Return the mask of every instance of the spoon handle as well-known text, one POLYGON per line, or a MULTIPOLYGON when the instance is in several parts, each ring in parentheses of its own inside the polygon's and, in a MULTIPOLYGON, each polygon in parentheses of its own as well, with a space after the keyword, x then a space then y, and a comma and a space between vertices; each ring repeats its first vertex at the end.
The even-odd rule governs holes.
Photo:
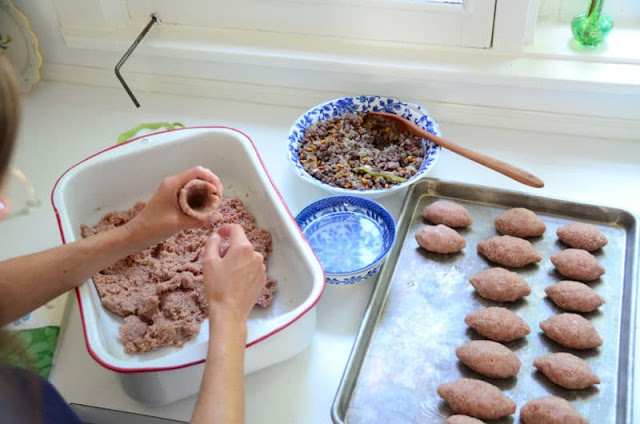
POLYGON ((441 146, 471 160, 486 166, 515 180, 527 185, 538 188, 544 187, 544 183, 541 179, 527 171, 492 157, 490 157, 452 142, 436 135, 425 131, 420 135, 441 146))
POLYGON ((471 160, 486 166, 515 180, 527 185, 538 188, 544 187, 543 181, 534 175, 524 170, 492 157, 480 153, 452 142, 429 132, 407 119, 398 115, 392 113, 377 111, 370 111, 367 115, 383 116, 397 122, 401 122, 411 133, 429 140, 441 146, 471 160))

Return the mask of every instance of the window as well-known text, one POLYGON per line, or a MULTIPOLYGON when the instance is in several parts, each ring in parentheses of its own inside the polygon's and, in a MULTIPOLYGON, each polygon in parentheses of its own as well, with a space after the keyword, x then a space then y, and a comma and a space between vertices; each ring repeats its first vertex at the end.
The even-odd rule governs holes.
MULTIPOLYGON (((164 24, 155 26, 136 53, 160 64, 158 72, 175 76, 225 81, 323 89, 341 84, 377 83, 393 81, 454 81, 458 83, 507 81, 511 84, 544 81, 555 87, 563 81, 573 81, 582 87, 587 85, 616 86, 637 84, 640 61, 640 31, 638 27, 640 0, 607 0, 605 7, 618 19, 605 47, 592 50, 576 50, 571 47, 570 17, 586 6, 587 0, 211 0, 190 0, 182 3, 171 0, 53 0, 66 46, 61 50, 77 64, 85 60, 73 52, 100 51, 122 54, 149 21, 150 13, 157 12, 164 24)), ((151 60, 137 69, 149 72, 151 60)), ((426 85, 425 89, 431 96, 437 86, 426 85)), ((60 57, 58 63, 66 63, 66 57, 60 57)))
POLYGON ((586 12, 588 8, 588 0, 540 0, 539 16, 533 42, 524 49, 525 53, 539 57, 563 57, 578 61, 623 64, 640 64, 640 16, 640 0, 605 0, 603 11, 614 18, 614 26, 605 43, 594 49, 582 49, 571 41, 570 23, 575 15, 586 12))
MULTIPOLYGON (((570 22, 575 15, 586 11, 588 7, 588 1, 584 0, 540 0, 540 6, 539 19, 543 21, 570 22)), ((603 11, 607 13, 613 17, 616 26, 626 27, 635 26, 636 28, 640 27, 640 1, 636 0, 606 0, 604 6, 603 11)))
POLYGON ((72 0, 55 0, 64 30, 76 33, 89 25, 91 29, 139 26, 147 21, 152 12, 156 12, 167 26, 206 29, 217 31, 251 31, 255 37, 257 46, 261 37, 270 34, 280 34, 332 38, 338 42, 344 39, 380 42, 396 42, 448 46, 487 48, 491 46, 494 12, 496 0, 266 0, 194 0, 183 2, 172 0, 121 0, 116 2, 105 0, 94 0, 83 2, 72 0), (96 15, 101 12, 104 16, 103 22, 96 15))
POLYGON ((541 115, 562 132, 593 136, 595 118, 601 135, 637 139, 637 111, 640 104, 640 29, 638 23, 639 0, 606 0, 606 9, 617 19, 606 48, 579 51, 570 49, 570 17, 584 8, 588 0, 187 0, 50 0, 55 7, 63 42, 49 50, 49 78, 120 86, 111 69, 149 21, 149 14, 156 11, 164 23, 154 26, 125 67, 128 83, 159 91, 274 104, 306 106, 343 93, 391 93, 400 98, 419 100, 433 105, 431 110, 445 121, 513 127, 539 128, 541 115))

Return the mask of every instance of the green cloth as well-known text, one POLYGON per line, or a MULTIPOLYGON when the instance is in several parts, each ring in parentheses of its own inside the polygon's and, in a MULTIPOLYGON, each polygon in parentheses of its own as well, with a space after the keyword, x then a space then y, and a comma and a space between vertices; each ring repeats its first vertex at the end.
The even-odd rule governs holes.
POLYGON ((7 359, 9 364, 35 372, 44 378, 47 378, 50 372, 60 330, 60 326, 47 326, 31 329, 25 329, 12 332, 22 343, 24 348, 23 352, 10 354, 7 359))

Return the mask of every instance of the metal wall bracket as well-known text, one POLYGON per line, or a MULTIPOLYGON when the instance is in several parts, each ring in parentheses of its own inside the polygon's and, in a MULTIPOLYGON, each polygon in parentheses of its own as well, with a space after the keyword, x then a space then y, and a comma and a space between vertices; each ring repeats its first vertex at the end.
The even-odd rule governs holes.
POLYGON ((158 22, 159 23, 161 22, 158 16, 155 13, 151 15, 151 20, 145 27, 133 43, 118 62, 115 67, 115 73, 118 79, 137 108, 141 107, 135 96, 131 90, 121 74, 120 70, 124 64, 154 24, 158 22))

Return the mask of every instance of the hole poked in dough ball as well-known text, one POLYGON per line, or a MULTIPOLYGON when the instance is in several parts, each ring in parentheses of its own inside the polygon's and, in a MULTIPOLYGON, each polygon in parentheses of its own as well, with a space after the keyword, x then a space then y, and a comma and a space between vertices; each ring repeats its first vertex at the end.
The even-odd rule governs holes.
POLYGON ((209 219, 222 218, 219 210, 220 204, 220 199, 217 193, 216 187, 212 184, 203 180, 195 179, 188 182, 179 192, 179 204, 182 211, 189 216, 202 220, 209 219))

